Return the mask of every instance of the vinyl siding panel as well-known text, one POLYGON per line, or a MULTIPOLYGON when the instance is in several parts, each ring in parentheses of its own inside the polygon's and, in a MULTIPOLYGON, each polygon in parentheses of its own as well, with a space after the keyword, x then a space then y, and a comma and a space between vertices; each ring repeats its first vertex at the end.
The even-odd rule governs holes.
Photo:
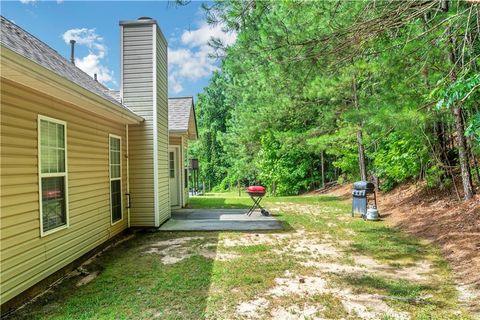
POLYGON ((170 217, 168 166, 168 122, 167 45, 161 32, 156 24, 143 24, 135 25, 129 24, 122 26, 122 90, 124 103, 135 112, 145 119, 145 123, 129 127, 130 163, 130 189, 132 206, 131 211, 131 225, 140 227, 151 226, 158 226, 170 217), (155 171, 159 172, 155 181, 155 171))
POLYGON ((157 36, 156 37, 156 68, 157 84, 156 88, 157 102, 157 126, 158 174, 158 187, 159 219, 161 224, 171 216, 170 201, 169 176, 168 159, 168 147, 169 143, 168 122, 168 72, 167 49, 167 44, 159 28, 156 27, 157 36))
POLYGON ((122 26, 122 40, 123 44, 122 55, 122 90, 124 103, 132 110, 146 120, 142 124, 129 126, 129 150, 131 209, 130 208, 131 225, 140 227, 155 226, 154 190, 153 157, 153 145, 154 141, 153 118, 153 34, 151 25, 133 26, 122 26))
POLYGON ((118 224, 111 226, 109 176, 109 134, 114 134, 122 137, 122 189, 126 192, 126 161, 124 160, 126 148, 125 125, 84 112, 72 105, 66 104, 51 97, 2 79, 1 92, 2 101, 1 116, 1 149, 0 184, 1 202, 0 206, 1 256, 1 301, 5 302, 119 233, 127 227, 126 197, 123 197, 123 218, 118 224), (69 227, 45 236, 40 237, 40 226, 38 172, 37 119, 39 114, 67 122, 67 136, 69 227))

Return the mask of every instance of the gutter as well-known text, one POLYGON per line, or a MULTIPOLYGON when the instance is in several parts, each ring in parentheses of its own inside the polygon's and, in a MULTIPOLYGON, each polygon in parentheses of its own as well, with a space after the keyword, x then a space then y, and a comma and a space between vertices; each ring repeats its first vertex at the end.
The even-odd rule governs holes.
POLYGON ((170 134, 187 134, 188 132, 188 130, 178 129, 170 129, 168 130, 170 134))

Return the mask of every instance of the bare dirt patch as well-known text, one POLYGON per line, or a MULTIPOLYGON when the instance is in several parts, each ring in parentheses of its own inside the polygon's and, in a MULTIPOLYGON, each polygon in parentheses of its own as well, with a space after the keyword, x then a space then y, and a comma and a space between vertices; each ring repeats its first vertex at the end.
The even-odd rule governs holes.
POLYGON ((283 278, 276 278, 275 280, 276 286, 268 291, 268 295, 274 296, 303 295, 308 295, 325 292, 327 286, 327 282, 324 278, 320 277, 316 277, 310 276, 304 277, 300 276, 287 272, 283 278))
POLYGON ((285 319, 322 319, 324 311, 329 307, 318 303, 300 304, 294 301, 303 301, 316 295, 331 295, 333 299, 338 299, 346 314, 363 319, 377 319, 387 316, 393 319, 410 319, 409 313, 396 311, 385 302, 385 296, 367 293, 353 293, 351 287, 347 284, 340 285, 331 278, 335 275, 343 277, 347 275, 356 276, 360 274, 388 278, 394 280, 401 279, 414 282, 433 282, 434 267, 427 261, 419 261, 414 264, 400 267, 387 265, 367 256, 359 255, 350 255, 349 259, 353 264, 346 262, 344 248, 351 244, 351 240, 340 243, 336 242, 330 237, 324 237, 317 233, 301 231, 289 234, 247 234, 222 240, 224 247, 229 247, 255 245, 261 244, 274 246, 271 251, 281 256, 289 255, 294 257, 305 270, 299 273, 295 271, 286 271, 284 275, 274 279, 274 286, 257 296, 253 300, 240 303, 236 310, 238 316, 250 319, 272 318, 285 319), (292 300, 292 304, 277 304, 278 299, 292 300))
POLYGON ((296 237, 301 237, 305 234, 305 230, 297 230, 296 232, 290 233, 246 233, 236 236, 232 236, 224 238, 219 241, 219 245, 226 248, 240 246, 267 245, 278 245, 290 240, 296 237))
POLYGON ((364 293, 362 294, 354 294, 348 289, 334 289, 330 292, 341 299, 343 305, 348 314, 357 316, 362 319, 379 319, 384 318, 387 316, 394 319, 403 320, 410 319, 408 312, 399 312, 394 310, 385 303, 382 296, 378 295, 364 293))
MULTIPOLYGON (((412 266, 397 268, 387 265, 381 264, 370 258, 366 261, 364 256, 360 257, 365 263, 351 265, 334 262, 314 261, 310 260, 305 262, 300 262, 301 265, 307 267, 314 268, 324 273, 329 273, 339 275, 350 275, 354 276, 360 274, 365 275, 378 276, 391 279, 399 279, 414 282, 426 283, 431 282, 434 277, 432 265, 426 261, 421 261, 412 266)), ((357 261, 358 257, 354 257, 357 261)))
POLYGON ((316 315, 325 309, 323 306, 318 307, 318 306, 306 304, 302 306, 295 304, 287 307, 279 307, 272 310, 271 314, 272 318, 276 319, 291 320, 317 319, 316 315))
POLYGON ((217 243, 209 242, 203 242, 209 240, 204 237, 182 237, 160 241, 149 244, 144 252, 146 254, 153 254, 161 256, 161 262, 164 264, 176 264, 195 255, 199 255, 209 259, 221 261, 227 261, 240 257, 233 253, 217 252, 217 243))
POLYGON ((98 271, 96 271, 91 273, 79 280, 76 284, 77 287, 83 286, 89 283, 95 279, 99 274, 100 272, 98 271))
POLYGON ((267 308, 279 297, 294 297, 297 299, 305 299, 310 296, 317 294, 327 294, 339 299, 344 309, 349 315, 356 316, 362 319, 379 319, 385 316, 399 320, 410 319, 409 313, 396 311, 385 303, 382 296, 378 295, 364 293, 360 294, 352 293, 351 289, 347 288, 331 287, 331 284, 327 278, 320 276, 299 276, 287 271, 283 277, 275 279, 275 286, 268 291, 262 296, 248 302, 241 303, 237 308, 237 314, 244 317, 258 319, 264 317, 269 317, 277 319, 321 319, 321 314, 327 307, 320 304, 313 305, 313 304, 300 306, 295 304, 273 308, 267 308))
POLYGON ((318 238, 312 236, 308 238, 298 239, 293 239, 287 244, 280 249, 273 249, 273 252, 280 254, 286 254, 293 255, 299 258, 302 257, 312 258, 319 257, 324 257, 339 258, 341 255, 339 250, 332 244, 318 238))
POLYGON ((253 319, 258 318, 259 314, 265 309, 269 306, 269 302, 267 299, 263 298, 259 298, 254 300, 242 303, 237 306, 237 314, 241 315, 247 318, 251 318, 253 319))

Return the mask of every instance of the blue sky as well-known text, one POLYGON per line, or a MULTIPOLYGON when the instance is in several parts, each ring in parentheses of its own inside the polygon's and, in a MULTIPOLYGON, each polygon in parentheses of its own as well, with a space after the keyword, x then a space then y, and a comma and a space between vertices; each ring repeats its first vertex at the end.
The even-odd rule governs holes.
POLYGON ((29 32, 53 48, 63 56, 69 59, 70 51, 68 40, 72 38, 77 39, 76 52, 76 65, 89 74, 97 73, 100 81, 112 89, 119 89, 120 55, 120 38, 118 21, 123 20, 134 20, 141 16, 148 16, 157 20, 169 44, 169 96, 196 96, 207 85, 212 73, 218 66, 218 61, 207 57, 211 49, 206 45, 211 36, 221 38, 226 45, 235 42, 235 35, 224 33, 221 26, 210 26, 206 24, 200 2, 193 1, 185 6, 177 6, 171 1, 83 1, 41 1, 21 0, 23 1, 1 1, 1 14, 29 32))

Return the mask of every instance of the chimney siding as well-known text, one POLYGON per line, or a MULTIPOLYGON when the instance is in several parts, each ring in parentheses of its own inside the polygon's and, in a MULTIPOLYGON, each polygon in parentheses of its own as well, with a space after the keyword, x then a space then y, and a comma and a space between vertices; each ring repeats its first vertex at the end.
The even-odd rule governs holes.
POLYGON ((131 209, 130 208, 131 226, 156 227, 170 217, 168 162, 168 130, 167 43, 154 19, 120 22, 121 30, 121 92, 124 104, 146 120, 142 124, 129 126, 129 149, 131 209))

